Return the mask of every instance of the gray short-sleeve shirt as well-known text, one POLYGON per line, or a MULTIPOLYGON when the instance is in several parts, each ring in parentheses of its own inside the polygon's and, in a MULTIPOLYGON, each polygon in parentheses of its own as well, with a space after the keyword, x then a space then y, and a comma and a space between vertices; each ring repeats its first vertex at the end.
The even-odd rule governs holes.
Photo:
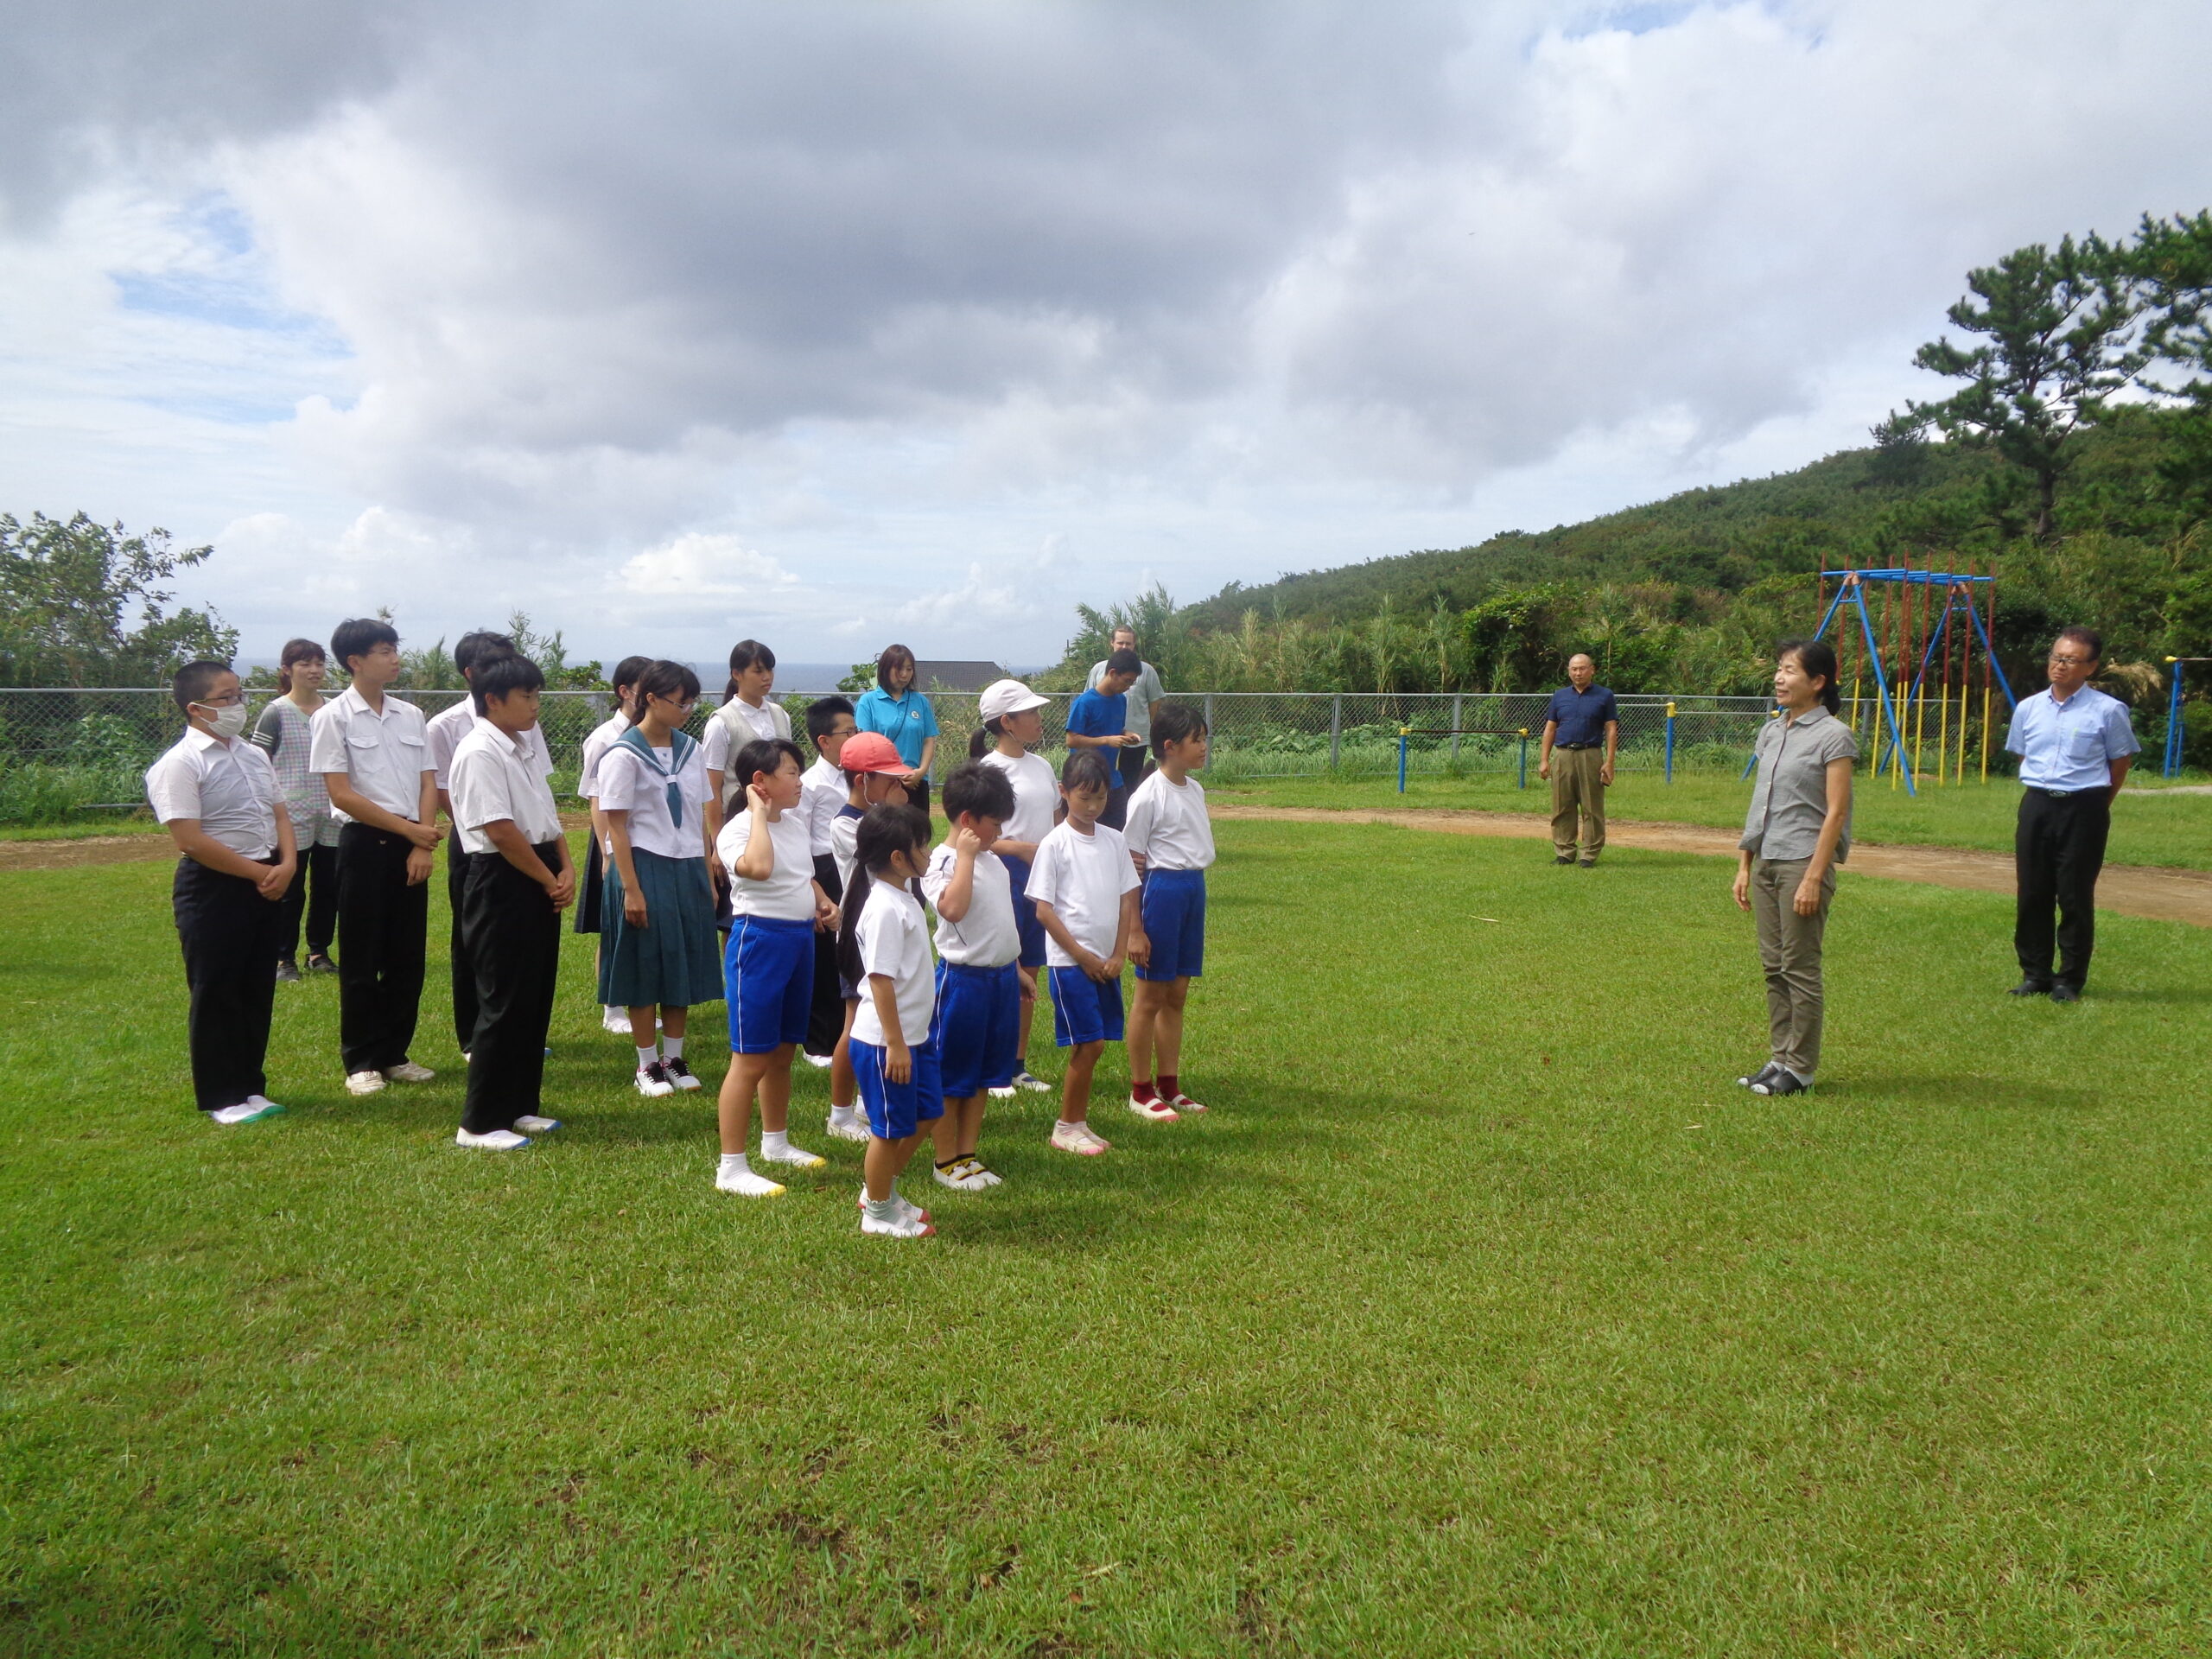
MULTIPOLYGON (((1831 760, 1858 758, 1858 746, 1850 728, 1817 706, 1796 720, 1777 716, 1761 729, 1755 748, 1757 775, 1739 848, 1770 862, 1812 858, 1827 815, 1827 768, 1831 760)), ((1835 856, 1839 864, 1846 861, 1850 845, 1850 819, 1847 812, 1835 856)))

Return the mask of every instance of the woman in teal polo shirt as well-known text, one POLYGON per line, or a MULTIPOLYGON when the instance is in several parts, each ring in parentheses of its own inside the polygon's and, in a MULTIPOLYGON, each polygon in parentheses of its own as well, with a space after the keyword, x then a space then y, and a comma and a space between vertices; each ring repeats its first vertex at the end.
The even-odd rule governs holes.
POLYGON ((926 814, 930 810, 928 776, 933 762, 939 727, 928 697, 913 690, 917 661, 909 648, 894 643, 880 653, 876 667, 877 687, 856 699, 854 715, 857 729, 879 733, 888 738, 911 770, 905 780, 910 804, 926 814))

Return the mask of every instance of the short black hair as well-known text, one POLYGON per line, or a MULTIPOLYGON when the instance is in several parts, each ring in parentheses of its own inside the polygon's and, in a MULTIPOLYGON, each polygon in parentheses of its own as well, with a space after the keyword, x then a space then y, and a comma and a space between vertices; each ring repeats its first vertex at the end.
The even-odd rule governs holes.
POLYGON ((1142 667, 1141 659, 1134 650, 1122 649, 1112 652, 1105 660, 1105 671, 1110 674, 1141 674, 1142 667))
POLYGON ((200 702, 219 676, 233 671, 230 663, 208 659, 198 659, 182 665, 173 677, 172 696, 179 709, 188 711, 190 705, 200 702))
POLYGON ((400 639, 393 626, 380 618, 344 620, 334 628, 331 642, 331 657, 351 675, 353 658, 367 655, 380 645, 397 645, 400 639))
POLYGON ((821 753, 821 740, 831 731, 838 716, 853 717, 855 712, 850 700, 842 696, 831 695, 817 699, 808 706, 805 715, 805 726, 808 738, 815 746, 817 754, 821 753))
POLYGON ((2069 640, 2074 641, 2088 652, 2092 661, 2101 664, 2103 642, 2100 632, 2084 626, 2070 626, 2061 630, 2054 639, 2054 649, 2058 643, 2069 640))
POLYGON ((1156 758, 1164 754, 1164 746, 1170 742, 1185 742, 1209 729, 1202 710, 1190 704, 1172 701, 1164 701, 1152 717, 1151 739, 1156 758))
POLYGON ((948 821, 957 821, 963 813, 996 820, 1002 823, 1014 815, 1015 799, 1010 781, 1003 771, 973 760, 957 765, 947 776, 939 798, 948 821))
POLYGON ((894 643, 887 646, 879 656, 876 667, 876 679, 879 688, 888 690, 890 687, 889 675, 893 666, 901 664, 917 671, 915 677, 918 678, 917 658, 906 645, 894 643))
POLYGON ((1106 791, 1110 795, 1115 779, 1114 768, 1098 748, 1077 748, 1069 753, 1061 768, 1060 780, 1063 790, 1071 793, 1080 789, 1096 788, 1106 791))
POLYGON ((518 654, 518 647, 512 636, 490 631, 474 630, 463 634, 454 648, 453 658, 456 670, 467 678, 476 669, 500 656, 518 654))
POLYGON ((505 699, 519 690, 543 690, 545 682, 542 671, 535 662, 512 652, 483 658, 470 684, 470 695, 476 711, 480 716, 488 713, 487 702, 491 698, 505 699))
POLYGON ((626 656, 617 664, 609 680, 609 688, 619 695, 624 688, 634 689, 640 677, 657 660, 640 655, 626 656))
POLYGON ((641 715, 645 702, 649 696, 696 701, 701 693, 701 684, 695 671, 686 664, 661 658, 649 663, 630 681, 633 696, 641 715))
POLYGON ((804 754, 794 742, 785 739, 757 739, 742 746, 732 764, 732 773, 741 791, 751 785, 757 773, 772 775, 780 769, 782 759, 787 755, 803 772, 806 764, 804 754))

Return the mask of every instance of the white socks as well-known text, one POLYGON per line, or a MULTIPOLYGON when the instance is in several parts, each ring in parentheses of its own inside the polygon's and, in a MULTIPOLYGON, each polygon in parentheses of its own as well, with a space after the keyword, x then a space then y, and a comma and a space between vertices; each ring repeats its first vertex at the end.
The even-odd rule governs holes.
POLYGON ((751 1171, 747 1154, 721 1154, 715 1181, 717 1189, 741 1196, 754 1197, 772 1197, 783 1194, 784 1186, 751 1171))
POLYGON ((721 1154, 718 1168, 718 1177, 746 1173, 749 1170, 749 1160, 747 1153, 721 1154))
POLYGON ((857 1105, 839 1105, 832 1102, 830 1122, 831 1127, 840 1128, 855 1126, 861 1121, 857 1105))
POLYGON ((643 1071, 657 1062, 660 1057, 657 1046, 638 1046, 638 1070, 643 1071))
POLYGON ((882 1200, 864 1198, 864 1209, 867 1215, 880 1223, 892 1223, 901 1219, 902 1205, 895 1190, 891 1197, 882 1200))
POLYGON ((764 1158, 781 1158, 788 1155, 791 1151, 787 1132, 772 1132, 763 1129, 761 1136, 761 1147, 764 1158))
POLYGON ((683 1058, 684 1038, 663 1036, 660 1040, 660 1049, 663 1058, 676 1059, 683 1058))

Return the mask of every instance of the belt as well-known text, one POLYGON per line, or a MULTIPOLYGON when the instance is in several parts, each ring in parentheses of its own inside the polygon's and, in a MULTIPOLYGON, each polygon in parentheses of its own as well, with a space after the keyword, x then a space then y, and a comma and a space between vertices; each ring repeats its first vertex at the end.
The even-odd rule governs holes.
POLYGON ((1583 751, 1602 747, 1602 743, 1596 741, 1577 743, 1555 743, 1554 747, 1565 750, 1583 751))
POLYGON ((2092 786, 2073 791, 2060 791, 2036 785, 2023 785, 2027 791, 2054 800, 2068 800, 2108 794, 2109 785, 2092 786))

